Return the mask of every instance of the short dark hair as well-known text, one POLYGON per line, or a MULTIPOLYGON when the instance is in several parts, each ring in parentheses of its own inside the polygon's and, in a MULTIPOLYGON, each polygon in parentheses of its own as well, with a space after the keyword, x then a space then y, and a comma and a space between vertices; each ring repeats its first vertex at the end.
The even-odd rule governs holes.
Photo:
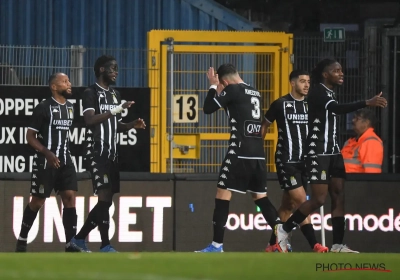
POLYGON ((293 81, 291 80, 296 79, 300 77, 298 76, 305 75, 309 76, 309 72, 305 70, 297 69, 299 70, 294 70, 290 73, 289 77, 289 81, 293 81))
POLYGON ((372 110, 365 108, 358 110, 354 113, 354 117, 359 117, 370 122, 370 126, 374 128, 376 124, 377 121, 375 113, 372 110))
POLYGON ((234 74, 238 73, 236 67, 232 64, 226 63, 228 64, 223 64, 218 68, 217 72, 219 79, 221 79, 225 76, 234 74))
POLYGON ((322 73, 325 71, 326 67, 338 62, 336 60, 328 58, 324 58, 326 59, 321 60, 312 71, 311 74, 311 80, 313 84, 318 84, 323 82, 323 78, 322 73))
POLYGON ((103 55, 98 58, 97 59, 94 65, 94 70, 96 78, 98 78, 100 75, 100 68, 104 66, 107 62, 111 61, 116 60, 115 57, 108 55, 103 55))
POLYGON ((56 78, 57 78, 58 75, 63 74, 59 72, 56 73, 54 73, 51 75, 50 76, 48 80, 48 84, 50 88, 51 86, 56 78))

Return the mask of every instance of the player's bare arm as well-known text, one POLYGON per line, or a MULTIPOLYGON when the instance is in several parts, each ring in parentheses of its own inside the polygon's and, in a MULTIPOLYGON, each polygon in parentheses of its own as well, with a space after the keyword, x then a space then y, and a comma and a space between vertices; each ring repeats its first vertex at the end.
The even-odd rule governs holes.
POLYGON ((261 133, 262 135, 262 137, 264 140, 267 133, 268 127, 269 127, 271 123, 269 122, 264 118, 262 122, 261 133))
POLYGON ((31 129, 28 129, 26 134, 26 138, 28 142, 28 144, 36 150, 41 153, 45 156, 47 161, 50 165, 51 167, 56 168, 56 169, 60 167, 60 161, 55 154, 42 145, 37 138, 37 132, 31 129))
POLYGON ((117 127, 117 132, 124 132, 129 130, 133 128, 138 129, 145 129, 146 127, 146 125, 143 119, 139 118, 131 122, 127 123, 118 122, 117 127))
POLYGON ((207 77, 210 85, 210 88, 206 97, 205 102, 204 100, 203 110, 205 114, 211 114, 220 109, 220 107, 214 100, 215 96, 221 94, 219 93, 223 90, 224 86, 220 84, 218 77, 218 74, 216 74, 214 68, 210 67, 207 73, 207 77))
POLYGON ((134 101, 128 101, 123 104, 114 108, 114 109, 102 114, 95 114, 94 110, 88 110, 84 112, 84 117, 85 123, 87 126, 91 126, 104 122, 118 113, 120 113, 125 109, 130 108, 134 103, 134 101))

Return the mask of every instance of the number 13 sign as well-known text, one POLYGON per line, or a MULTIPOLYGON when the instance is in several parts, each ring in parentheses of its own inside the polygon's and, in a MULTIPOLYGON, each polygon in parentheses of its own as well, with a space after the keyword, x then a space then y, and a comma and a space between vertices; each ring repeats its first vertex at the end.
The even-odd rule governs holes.
POLYGON ((186 94, 182 95, 174 95, 174 122, 177 123, 193 123, 198 122, 198 95, 190 94, 186 94))

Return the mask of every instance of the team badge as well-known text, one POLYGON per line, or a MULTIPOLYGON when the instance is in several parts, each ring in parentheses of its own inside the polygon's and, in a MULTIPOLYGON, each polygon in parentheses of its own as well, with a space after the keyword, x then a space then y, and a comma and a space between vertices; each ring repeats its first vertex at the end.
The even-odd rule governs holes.
POLYGON ((321 173, 321 180, 326 180, 326 172, 323 170, 321 173))
POLYGON ((108 182, 108 176, 106 175, 104 175, 103 179, 104 177, 104 183, 107 184, 108 182))
POLYGON ((115 94, 112 94, 114 104, 118 104, 118 101, 115 94))
POLYGON ((291 176, 290 179, 292 185, 297 185, 297 182, 294 176, 291 176))
POLYGON ((43 194, 44 192, 44 185, 40 185, 39 188, 39 193, 43 194))
POLYGON ((71 108, 70 107, 68 111, 69 113, 69 118, 72 119, 74 118, 73 109, 71 108))

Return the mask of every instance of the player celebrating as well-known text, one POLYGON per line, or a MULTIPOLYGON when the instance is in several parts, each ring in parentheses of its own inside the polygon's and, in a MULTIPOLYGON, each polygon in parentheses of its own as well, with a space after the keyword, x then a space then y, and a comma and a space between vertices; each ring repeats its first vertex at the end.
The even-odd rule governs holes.
POLYGON ((330 252, 355 253, 359 253, 352 250, 343 243, 345 227, 344 208, 344 183, 346 176, 343 158, 340 152, 337 140, 337 134, 338 132, 336 115, 349 113, 368 106, 383 107, 387 107, 387 102, 385 98, 381 97, 382 92, 369 100, 345 104, 338 104, 334 88, 343 84, 343 79, 344 75, 341 66, 337 61, 329 59, 324 59, 318 63, 312 74, 312 80, 315 85, 308 94, 308 116, 309 132, 305 146, 307 173, 310 181, 312 192, 311 199, 303 203, 284 224, 276 226, 277 243, 279 251, 287 251, 288 233, 298 224, 302 223, 309 214, 321 207, 324 204, 328 191, 332 201, 332 212, 333 244, 330 252))
MULTIPOLYGON (((291 215, 293 211, 306 201, 306 194, 305 189, 307 185, 307 178, 305 166, 303 150, 308 132, 307 119, 307 103, 305 99, 309 89, 310 84, 310 80, 308 72, 300 70, 294 70, 289 77, 292 89, 290 93, 274 101, 265 115, 262 127, 262 135, 264 140, 268 126, 276 120, 278 131, 278 141, 275 154, 275 161, 278 178, 283 193, 281 205, 278 211, 281 220, 286 221, 291 215)), ((321 245, 316 239, 314 229, 308 216, 300 225, 301 230, 312 248, 316 252, 328 252, 328 248, 321 245)), ((273 233, 268 247, 265 252, 273 252, 278 251, 275 234, 273 233)))
POLYGON ((36 218, 38 212, 50 195, 53 189, 61 196, 63 206, 62 219, 65 231, 66 243, 66 252, 72 252, 76 250, 69 243, 72 237, 76 234, 77 218, 75 204, 75 199, 77 188, 77 180, 75 167, 72 161, 69 149, 69 130, 73 122, 74 116, 74 110, 73 105, 66 99, 71 96, 71 84, 67 75, 62 73, 57 73, 49 76, 49 85, 52 95, 51 97, 37 105, 30 120, 26 136, 29 145, 36 150, 34 157, 31 178, 31 187, 30 192, 32 199, 25 208, 22 220, 21 228, 16 247, 16 252, 26 252, 28 234, 36 218))
POLYGON ((261 94, 256 90, 243 82, 233 64, 223 64, 218 69, 215 76, 213 67, 209 69, 207 76, 210 83, 210 87, 204 103, 203 110, 205 114, 210 114, 223 107, 228 115, 231 131, 228 151, 222 163, 218 179, 213 218, 213 229, 214 233, 212 243, 204 249, 196 252, 223 252, 223 243, 224 231, 229 212, 229 205, 233 191, 244 194, 251 192, 255 203, 260 209, 265 219, 272 228, 280 221, 276 210, 266 195, 266 187, 265 156, 261 131, 262 116, 261 109, 261 94), (221 93, 216 92, 218 87, 225 87, 221 93))
POLYGON ((111 247, 108 233, 109 229, 109 209, 112 204, 112 199, 114 194, 120 192, 119 172, 117 164, 117 150, 118 132, 122 132, 133 128, 142 129, 146 128, 143 119, 138 119, 128 123, 121 123, 121 112, 125 109, 130 108, 134 101, 128 101, 121 105, 121 100, 119 92, 109 86, 115 84, 118 74, 118 65, 114 57, 103 55, 96 60, 94 67, 94 71, 98 82, 86 89, 83 95, 83 110, 84 118, 87 128, 87 136, 94 139, 93 142, 89 141, 88 145, 90 146, 86 154, 91 156, 87 157, 87 164, 91 174, 93 186, 94 194, 98 196, 98 202, 95 207, 91 210, 81 230, 71 241, 71 245, 78 250, 82 252, 90 252, 85 243, 86 236, 97 226, 99 230, 102 242, 99 252, 117 252, 112 246, 111 247))

